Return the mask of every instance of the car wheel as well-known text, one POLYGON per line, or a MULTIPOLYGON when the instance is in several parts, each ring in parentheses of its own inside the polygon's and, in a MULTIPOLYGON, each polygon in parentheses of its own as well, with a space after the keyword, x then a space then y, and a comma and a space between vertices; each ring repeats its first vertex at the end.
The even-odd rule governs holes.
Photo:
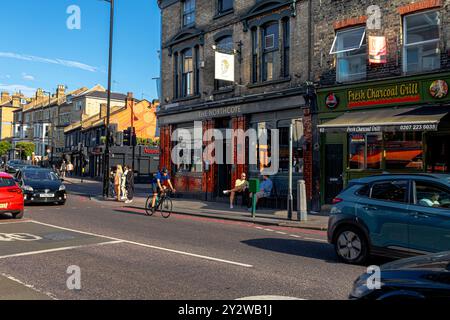
POLYGON ((22 219, 24 214, 24 213, 23 209, 22 211, 12 213, 14 219, 22 219))
POLYGON ((367 241, 365 236, 358 228, 351 226, 346 226, 339 229, 336 235, 335 246, 335 250, 340 260, 350 264, 360 264, 364 263, 367 259, 369 255, 368 241, 367 241))

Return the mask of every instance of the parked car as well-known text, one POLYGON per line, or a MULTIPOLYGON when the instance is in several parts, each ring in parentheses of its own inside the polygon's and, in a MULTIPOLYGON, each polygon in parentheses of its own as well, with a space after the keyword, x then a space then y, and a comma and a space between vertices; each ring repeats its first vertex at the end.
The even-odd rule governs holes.
POLYGON ((16 183, 12 176, 4 172, 0 172, 0 213, 11 213, 14 219, 22 219, 24 212, 24 200, 22 191, 20 187, 16 183))
POLYGON ((446 252, 398 260, 384 265, 380 267, 379 289, 373 289, 373 286, 368 287, 368 282, 372 284, 371 274, 366 273, 360 276, 355 282, 349 297, 350 299, 367 300, 411 300, 434 299, 450 299, 450 251, 446 252))
POLYGON ((5 172, 9 173, 14 174, 18 171, 18 169, 26 165, 20 160, 10 160, 6 163, 5 168, 5 172))
POLYGON ((25 204, 38 203, 56 203, 61 205, 65 204, 67 198, 65 185, 63 183, 62 179, 60 179, 56 173, 49 169, 41 168, 27 168, 27 167, 18 171, 15 178, 19 185, 23 191, 25 204))
POLYGON ((351 181, 346 189, 333 200, 334 204, 330 212, 328 232, 328 240, 335 246, 335 250, 339 258, 345 262, 355 264, 363 263, 371 255, 378 255, 399 258, 407 256, 445 251, 450 250, 450 175, 438 174, 405 174, 401 175, 383 174, 351 181))

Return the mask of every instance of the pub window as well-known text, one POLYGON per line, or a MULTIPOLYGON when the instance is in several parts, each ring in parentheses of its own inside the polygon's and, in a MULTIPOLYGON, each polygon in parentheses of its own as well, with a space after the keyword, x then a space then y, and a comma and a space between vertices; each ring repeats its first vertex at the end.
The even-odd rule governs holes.
POLYGON ((280 70, 279 40, 279 27, 278 22, 273 22, 263 27, 262 32, 262 81, 269 81, 273 80, 277 77, 276 73, 280 70))
MULTIPOLYGON (((232 36, 225 36, 221 38, 216 42, 216 44, 217 50, 221 52, 230 53, 232 53, 234 45, 232 36)), ((215 83, 215 89, 218 90, 223 90, 228 89, 233 87, 233 82, 222 80, 216 80, 215 83)))
POLYGON ((400 169, 419 170, 423 170, 423 155, 422 132, 390 132, 384 134, 385 146, 385 155, 386 169, 400 169))
POLYGON ((367 45, 366 44, 365 27, 357 27, 359 28, 354 28, 337 31, 330 54, 335 54, 336 60, 336 78, 337 82, 345 82, 361 80, 366 78, 367 45))
POLYGON ((253 28, 251 31, 252 43, 252 83, 254 83, 258 82, 258 46, 259 48, 258 39, 258 35, 257 28, 253 28))
POLYGON ((194 92, 197 96, 199 94, 200 80, 200 51, 198 46, 196 46, 194 50, 195 52, 195 81, 194 92))
POLYGON ((404 25, 404 47, 403 58, 404 72, 418 72, 434 70, 440 68, 440 48, 439 50, 440 36, 439 28, 440 22, 439 14, 436 10, 429 12, 423 12, 404 16, 403 27, 404 25))
POLYGON ((195 0, 185 0, 183 4, 183 27, 185 27, 193 25, 195 22, 195 9, 196 3, 195 5, 195 0))
POLYGON ((186 172, 199 173, 203 171, 202 160, 202 129, 198 127, 199 132, 194 136, 194 127, 190 125, 186 126, 181 126, 176 128, 178 129, 174 132, 174 137, 172 149, 178 146, 179 148, 179 152, 178 154, 179 160, 174 166, 174 172, 186 172), (196 146, 199 147, 196 150, 196 146))
POLYGON ((194 77, 193 58, 192 49, 188 49, 182 52, 182 58, 182 97, 186 97, 190 96, 194 94, 194 77))
POLYGON ((225 13, 232 10, 233 8, 233 0, 218 0, 218 14, 225 13))

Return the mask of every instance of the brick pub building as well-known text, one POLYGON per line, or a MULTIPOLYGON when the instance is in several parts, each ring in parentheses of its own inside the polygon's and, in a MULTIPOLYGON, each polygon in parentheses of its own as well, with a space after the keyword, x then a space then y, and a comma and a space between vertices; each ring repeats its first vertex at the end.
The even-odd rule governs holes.
MULTIPOLYGON (((170 140, 174 130, 182 128, 192 132, 195 120, 201 122, 203 131, 214 128, 223 131, 227 129, 279 129, 280 165, 278 173, 272 177, 275 187, 274 191, 281 207, 286 206, 289 163, 289 127, 291 123, 295 124, 294 157, 294 197, 297 179, 305 179, 309 201, 313 195, 313 139, 311 106, 314 102, 307 84, 312 70, 310 38, 312 8, 309 1, 269 0, 158 0, 162 16, 161 70, 162 98, 158 119, 161 138, 161 151, 160 166, 170 168, 177 190, 184 196, 220 201, 222 190, 230 188, 243 171, 250 177, 259 177, 262 159, 258 158, 258 165, 239 164, 189 165, 173 165, 170 152, 176 141, 170 140), (235 82, 215 80, 215 51, 234 54, 235 62, 235 82)), ((235 151, 245 153, 248 159, 248 144, 244 149, 235 151)), ((210 136, 200 143, 205 147, 210 136)))
POLYGON ((448 90, 450 82, 450 15, 448 1, 434 0, 417 0, 370 1, 370 4, 365 1, 322 0, 314 3, 314 79, 318 85, 317 97, 320 138, 321 168, 321 203, 329 203, 351 179, 384 172, 401 173, 432 172, 450 173, 450 96, 448 90), (372 42, 375 37, 384 37, 386 50, 372 42), (369 5, 379 6, 368 10, 369 5))

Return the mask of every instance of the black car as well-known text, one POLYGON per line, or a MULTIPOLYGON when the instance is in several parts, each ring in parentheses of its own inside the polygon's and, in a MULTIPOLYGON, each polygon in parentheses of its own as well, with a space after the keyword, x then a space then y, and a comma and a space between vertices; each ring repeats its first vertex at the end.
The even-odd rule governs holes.
POLYGON ((10 160, 6 163, 5 168, 5 172, 12 174, 14 174, 21 168, 25 166, 25 164, 20 160, 10 160))
POLYGON ((414 257, 395 261, 384 265, 380 267, 379 289, 371 289, 373 283, 372 281, 374 274, 363 274, 355 281, 354 286, 349 298, 361 300, 413 300, 436 299, 450 299, 450 251, 434 254, 414 257))
POLYGON ((49 169, 39 168, 29 168, 25 167, 18 171, 15 177, 16 180, 22 189, 24 194, 24 200, 25 204, 38 203, 56 203, 61 205, 65 204, 67 198, 65 184, 64 186, 63 181, 56 173, 49 169))

